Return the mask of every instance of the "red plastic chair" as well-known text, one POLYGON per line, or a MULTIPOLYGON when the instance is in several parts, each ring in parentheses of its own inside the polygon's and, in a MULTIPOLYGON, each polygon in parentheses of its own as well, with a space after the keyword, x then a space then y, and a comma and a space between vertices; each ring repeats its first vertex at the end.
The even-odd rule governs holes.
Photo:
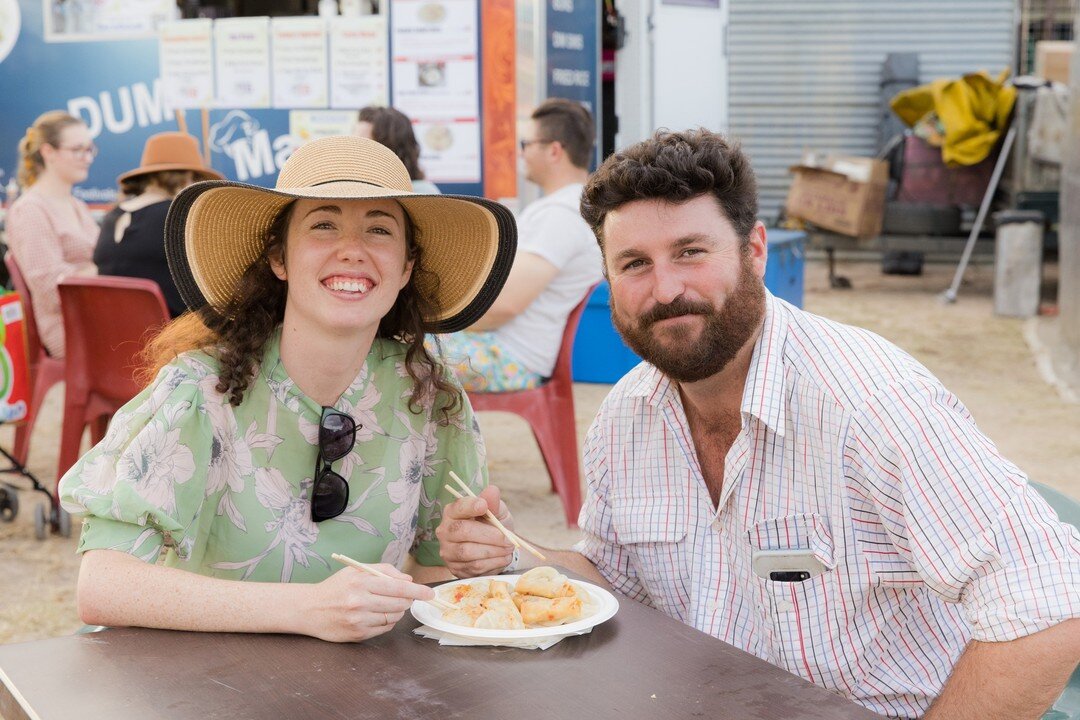
POLYGON ((52 386, 64 379, 64 359, 50 356, 41 341, 37 330, 31 295, 20 269, 12 253, 8 250, 4 259, 15 290, 20 295, 25 320, 26 342, 29 360, 29 379, 31 390, 31 396, 26 421, 16 427, 13 456, 19 464, 25 466, 27 461, 31 436, 37 417, 47 393, 52 386))
POLYGON ((57 479, 61 477, 78 459, 82 434, 85 427, 91 425, 92 440, 95 444, 103 438, 111 415, 143 389, 133 378, 138 365, 137 358, 150 334, 168 322, 170 317, 160 288, 155 281, 126 277, 97 276, 67 278, 58 285, 64 322, 66 347, 65 372, 65 403, 57 479))
POLYGON ((553 490, 559 495, 563 505, 568 527, 576 527, 581 504, 581 479, 572 388, 573 384, 571 370, 574 338, 582 315, 594 289, 595 284, 568 316, 552 377, 538 388, 518 391, 498 392, 468 392, 474 411, 498 411, 514 413, 528 422, 538 444, 552 483, 553 490))

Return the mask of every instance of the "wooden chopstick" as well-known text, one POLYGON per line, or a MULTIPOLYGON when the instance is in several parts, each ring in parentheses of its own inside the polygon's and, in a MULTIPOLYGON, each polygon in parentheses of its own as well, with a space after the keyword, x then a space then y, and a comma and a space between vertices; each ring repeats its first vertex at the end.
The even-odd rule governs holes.
MULTIPOLYGON (((388 579, 395 579, 370 565, 366 564, 344 555, 334 553, 330 556, 335 560, 341 563, 376 576, 388 579)), ((428 602, 443 610, 457 610, 457 607, 436 597, 428 602)))
MULTIPOLYGON (((514 546, 523 548, 542 561, 547 561, 547 558, 537 549, 504 526, 489 509, 485 514, 486 518, 505 535, 514 546)), ((466 484, 451 470, 448 474, 462 489, 469 496, 475 498, 477 497, 470 487, 466 484)), ((463 497, 447 484, 445 487, 454 495, 459 498, 463 497)))

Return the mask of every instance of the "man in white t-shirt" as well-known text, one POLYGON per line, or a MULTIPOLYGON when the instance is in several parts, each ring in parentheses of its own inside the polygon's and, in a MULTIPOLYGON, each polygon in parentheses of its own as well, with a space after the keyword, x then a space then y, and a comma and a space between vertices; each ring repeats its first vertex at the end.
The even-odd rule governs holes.
POLYGON ((593 149, 595 125, 587 109, 573 101, 557 98, 545 101, 533 113, 520 143, 526 178, 542 187, 543 197, 527 206, 518 219, 519 235, 517 254, 505 287, 488 312, 466 331, 438 337, 442 355, 468 391, 505 391, 535 387, 552 374, 568 316, 590 288, 602 279, 602 260, 597 241, 579 213, 579 203, 593 149))

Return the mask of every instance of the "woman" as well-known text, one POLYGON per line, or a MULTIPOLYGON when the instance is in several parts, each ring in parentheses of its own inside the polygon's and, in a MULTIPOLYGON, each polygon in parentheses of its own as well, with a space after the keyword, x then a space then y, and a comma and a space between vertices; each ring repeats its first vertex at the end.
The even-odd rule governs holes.
POLYGON ((198 180, 223 179, 222 175, 207 167, 201 159, 197 139, 185 133, 166 132, 153 135, 145 142, 140 166, 119 176, 118 183, 125 198, 104 217, 93 258, 100 274, 144 278, 158 282, 171 315, 175 317, 187 309, 171 278, 165 253, 164 232, 166 217, 172 198, 183 188, 198 180))
POLYGON ((117 414, 106 437, 61 480, 60 493, 66 510, 87 516, 78 550, 84 552, 78 590, 80 614, 87 623, 196 630, 299 633, 336 641, 363 640, 389 630, 413 600, 432 598, 432 592, 398 571, 410 553, 418 564, 416 582, 445 578, 434 532, 449 494, 442 489, 451 469, 477 489, 487 485, 482 443, 461 386, 424 349, 423 336, 433 328, 459 330, 479 318, 505 280, 517 242, 512 217, 495 203, 475 198, 413 195, 405 168, 390 150, 370 140, 341 136, 320 139, 298 149, 283 167, 274 190, 220 180, 193 185, 178 193, 166 226, 166 250, 179 291, 191 310, 166 329, 149 350, 159 370, 153 383, 117 414), (378 578, 331 561, 334 551, 374 564, 395 579, 378 578), (165 564, 154 564, 164 547, 165 564))
POLYGON ((48 353, 55 358, 64 357, 64 332, 57 284, 66 277, 75 274, 95 274, 96 270, 91 260, 98 229, 86 204, 72 195, 73 186, 86 180, 97 151, 87 126, 79 119, 61 111, 50 111, 38 117, 19 143, 18 179, 23 192, 9 209, 6 220, 7 243, 17 262, 32 296, 32 306, 39 334, 48 353))
POLYGON ((393 150, 408 170, 412 185, 413 192, 423 194, 439 194, 440 190, 435 184, 427 180, 419 165, 420 147, 416 139, 410 119, 404 114, 394 108, 378 106, 366 106, 359 111, 354 133, 359 136, 372 139, 393 150))

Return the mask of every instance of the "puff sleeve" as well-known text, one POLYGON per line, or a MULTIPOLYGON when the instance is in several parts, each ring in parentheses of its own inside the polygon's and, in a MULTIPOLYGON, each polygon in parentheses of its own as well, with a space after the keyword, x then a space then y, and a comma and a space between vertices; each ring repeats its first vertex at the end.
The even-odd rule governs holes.
POLYGON ((197 560, 195 542, 203 507, 212 500, 205 496, 214 435, 204 407, 215 376, 199 361, 183 357, 162 369, 153 383, 115 414, 105 438, 78 461, 62 478, 59 485, 60 502, 66 511, 85 518, 78 550, 111 549, 127 552, 149 562, 157 561, 163 546, 173 547, 179 560, 197 560))

